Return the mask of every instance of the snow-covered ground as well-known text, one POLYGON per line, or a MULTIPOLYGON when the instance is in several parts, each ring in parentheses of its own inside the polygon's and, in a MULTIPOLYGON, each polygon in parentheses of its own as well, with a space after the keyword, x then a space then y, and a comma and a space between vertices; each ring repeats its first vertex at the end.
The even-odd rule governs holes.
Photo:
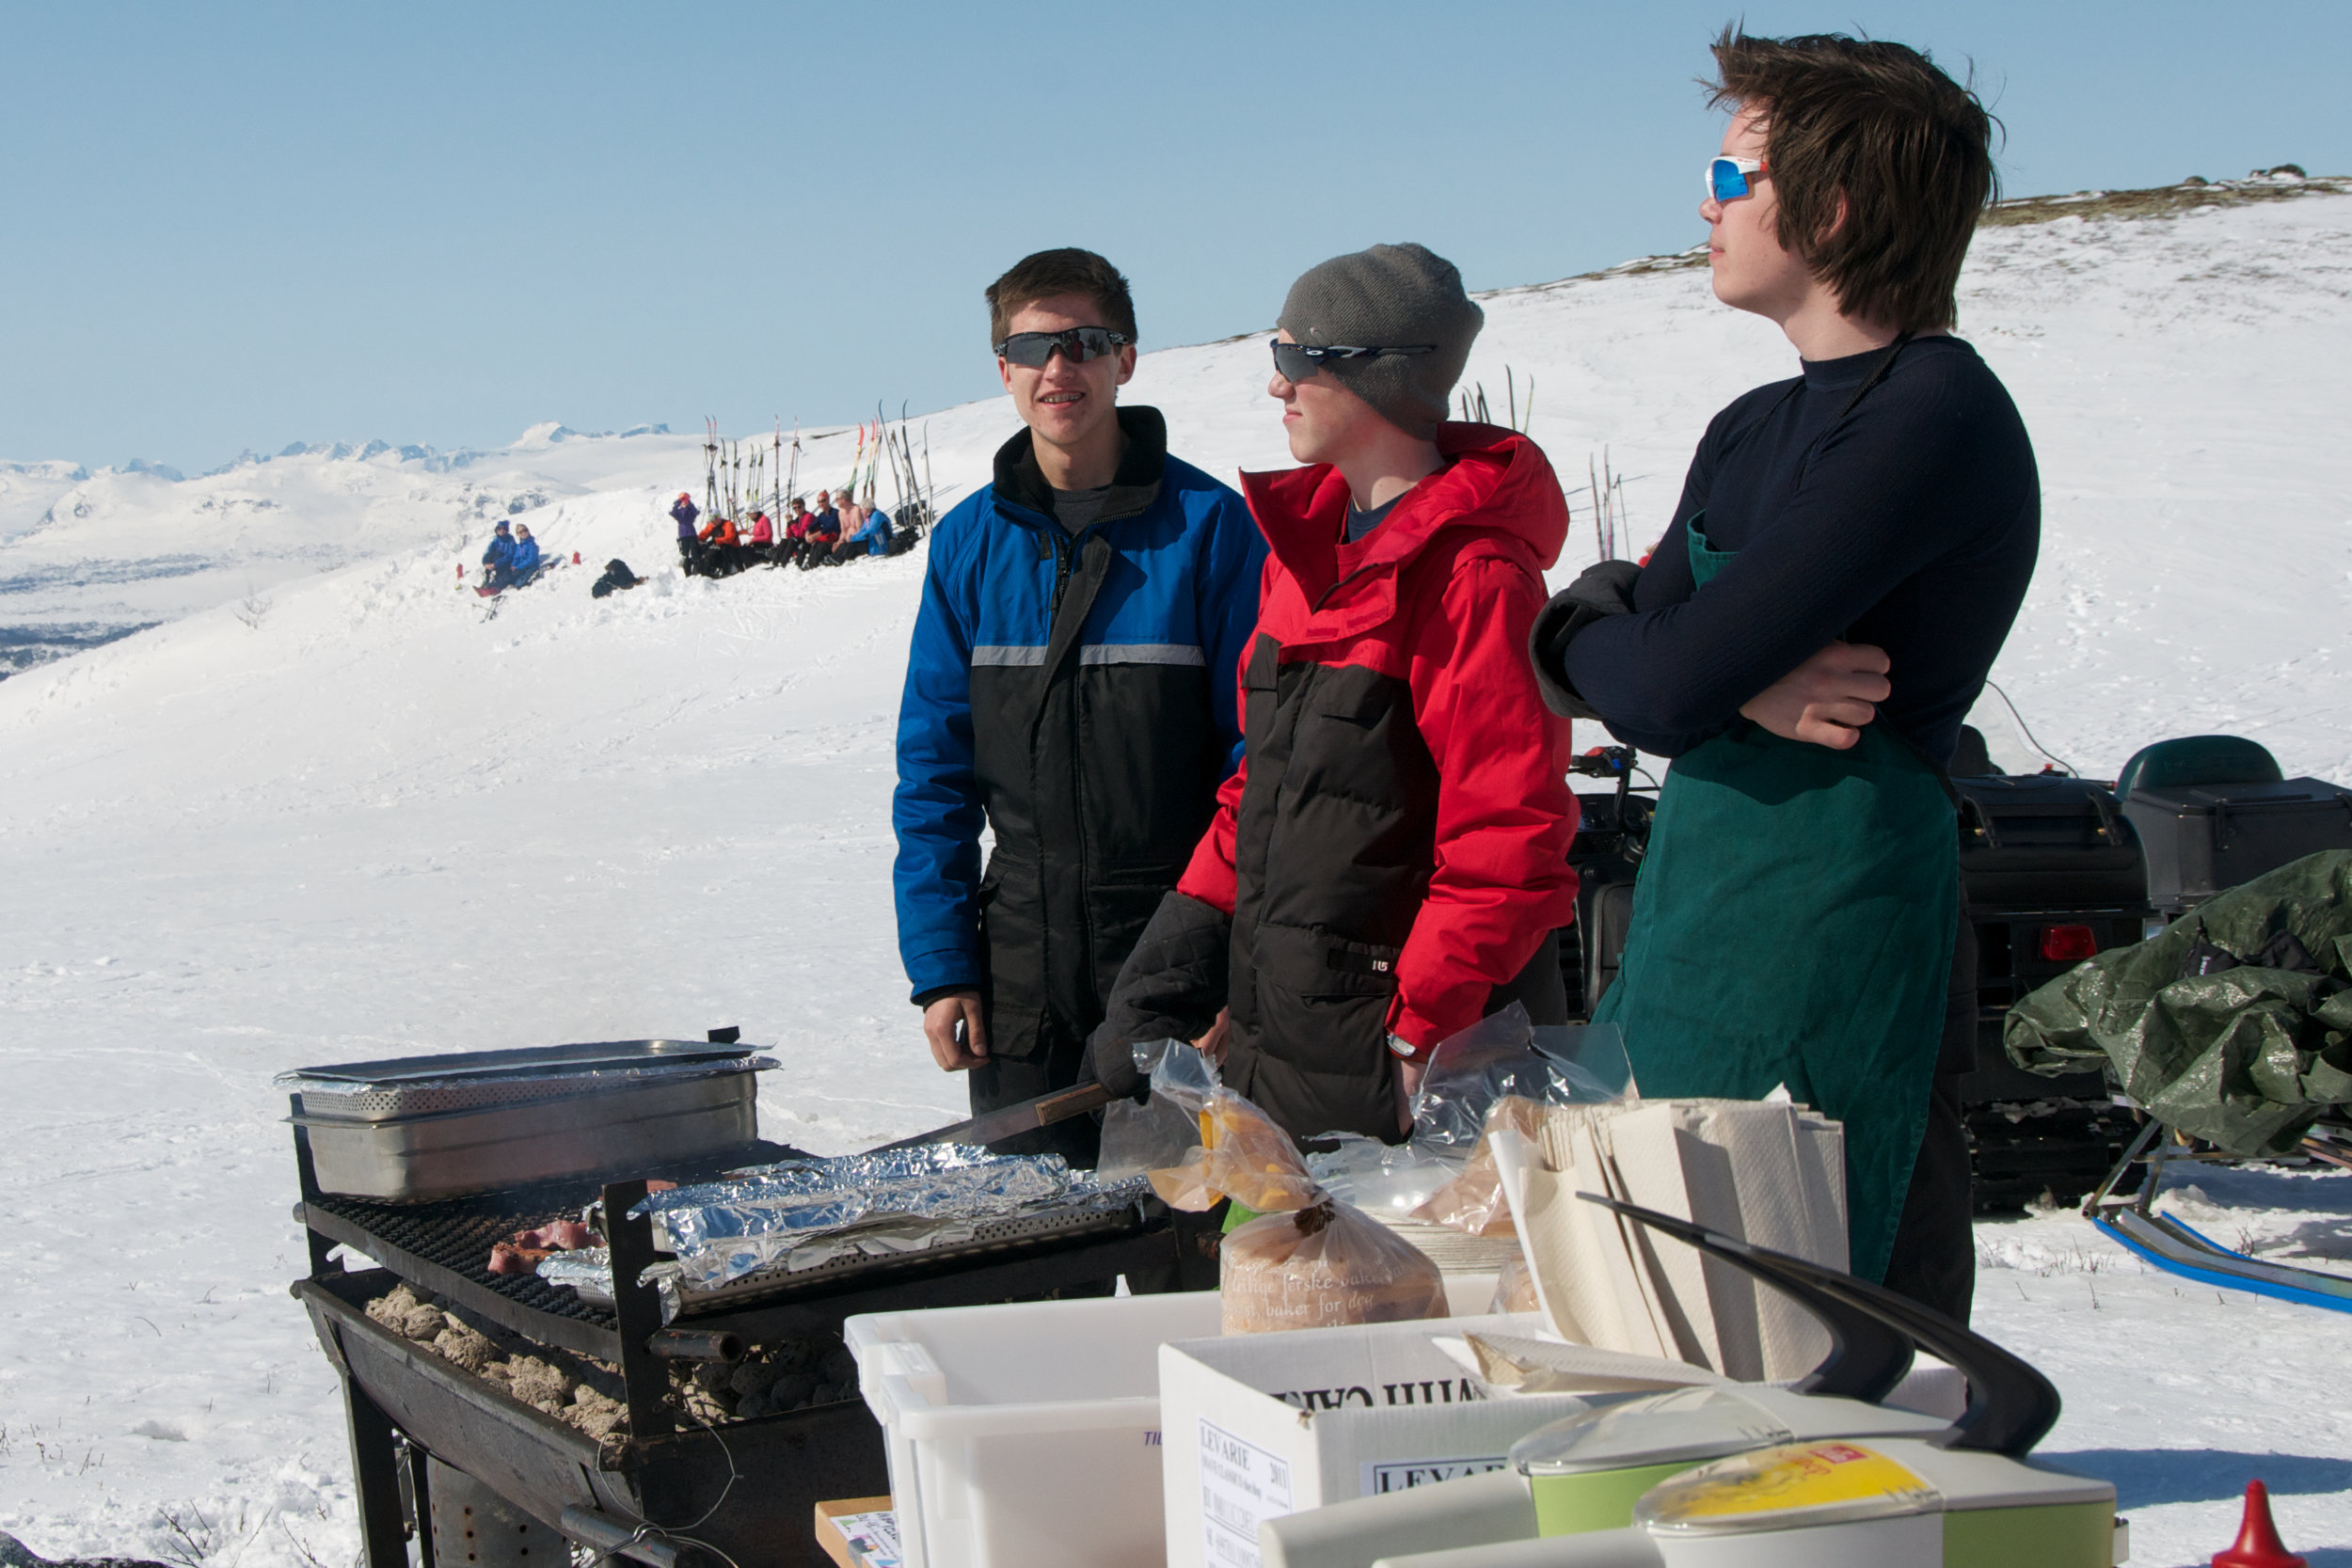
MULTIPOLYGON (((185 1551, 167 1515, 199 1537, 203 1568, 346 1563, 357 1543, 335 1386, 284 1286, 303 1266, 278 1070, 405 1052, 686 1033, 735 1022, 784 1060, 761 1091, 767 1134, 836 1152, 952 1118, 961 1086, 930 1067, 896 961, 888 888, 892 730, 922 555, 820 573, 762 572, 714 583, 675 575, 667 497, 701 485, 698 438, 653 436, 548 443, 545 434, 447 472, 422 459, 311 452, 188 481, 24 464, 0 473, 0 580, 85 562, 202 560, 202 572, 123 577, 120 618, 167 624, 0 683, 0 1076, 12 1113, 0 1156, 0 1275, 13 1293, 0 1354, 0 1525, 46 1554, 185 1551), (583 558, 489 611, 453 578, 515 499, 551 553, 583 558), (597 602, 587 582, 612 555, 653 576, 644 588, 597 602)), ((2334 661, 2352 599, 2340 366, 2352 357, 2352 199, 2322 196, 2163 219, 2066 221, 1985 231, 1963 291, 1963 328, 2010 386, 2035 436, 2049 501, 2042 569, 1997 675, 2046 746, 2093 774, 2158 736, 2227 728, 2268 743, 2290 770, 2352 777, 2334 661)), ((2352 1565, 2352 1420, 2335 1386, 2352 1358, 2352 1320, 2150 1274, 2069 1214, 1982 1225, 1979 1323, 2051 1371, 2070 1404, 2045 1452, 2116 1479, 2136 1526, 2136 1563, 2199 1563, 2229 1540, 2244 1479, 2269 1481, 2289 1543, 2317 1564, 2352 1565)), ((1470 379, 1535 385, 1532 431, 1568 476, 1607 446, 1643 544, 1663 524, 1689 452, 1715 407, 1793 363, 1772 327, 1712 304, 1703 271, 1665 268, 1496 294, 1470 379)), ((1177 451, 1216 472, 1284 463, 1263 335, 1147 356, 1128 396, 1167 410, 1177 451)), ((2352 1259, 2352 1177, 2209 1170, 2184 1195, 2201 1227, 2279 1254, 2352 1259)), ((930 417, 931 467, 950 499, 979 482, 1013 419, 997 400, 930 417)), ((846 478, 849 439, 811 442, 808 483, 846 478)), ((87 589, 34 607, 58 620, 102 620, 87 589)), ((1566 572, 1592 557, 1581 495, 1566 572)))
POLYGON ((453 556, 479 558, 464 546, 499 517, 521 514, 561 498, 657 485, 698 464, 701 440, 645 426, 621 435, 584 436, 549 421, 499 451, 445 452, 383 442, 296 444, 270 457, 248 453, 211 473, 184 480, 174 470, 140 464, 93 472, 65 462, 0 464, 0 676, 235 598, 257 606, 272 601, 282 587, 363 561, 437 543, 453 556))

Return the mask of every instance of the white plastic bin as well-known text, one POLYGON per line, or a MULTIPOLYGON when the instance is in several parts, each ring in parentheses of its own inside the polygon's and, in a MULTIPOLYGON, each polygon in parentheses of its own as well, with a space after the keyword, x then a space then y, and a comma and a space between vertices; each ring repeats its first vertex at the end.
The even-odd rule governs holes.
POLYGON ((843 1335, 858 1362, 862 1394, 884 1429, 892 1496, 908 1568, 1119 1568, 1164 1563, 1165 1534, 1158 1386, 1159 1346, 1218 1333, 1220 1303, 1214 1291, 871 1314, 848 1319, 843 1335))

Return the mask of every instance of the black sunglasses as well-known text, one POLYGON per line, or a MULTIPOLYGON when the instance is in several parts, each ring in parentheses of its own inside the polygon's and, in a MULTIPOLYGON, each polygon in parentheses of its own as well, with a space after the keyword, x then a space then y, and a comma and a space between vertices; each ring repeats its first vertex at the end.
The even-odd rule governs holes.
POLYGON ((1013 334, 995 345, 995 354, 1013 364, 1035 369, 1044 368, 1057 349, 1071 362, 1085 362, 1112 353, 1118 348, 1134 342, 1131 337, 1099 326, 1084 326, 1055 332, 1025 332, 1013 334))
POLYGON ((1285 342, 1276 340, 1271 344, 1277 373, 1294 384, 1309 379, 1323 370, 1327 362, 1372 358, 1391 356, 1413 356, 1436 352, 1436 345, 1418 345, 1394 347, 1327 346, 1285 342))

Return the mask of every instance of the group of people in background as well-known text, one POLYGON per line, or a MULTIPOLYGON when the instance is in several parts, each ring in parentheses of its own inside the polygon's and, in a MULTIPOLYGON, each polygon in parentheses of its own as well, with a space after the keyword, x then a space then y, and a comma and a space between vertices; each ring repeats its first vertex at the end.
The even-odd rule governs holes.
POLYGON ((502 519, 495 525, 494 535, 480 561, 485 572, 485 588, 493 593, 526 584, 542 569, 543 562, 540 547, 527 524, 512 524, 502 519))
POLYGON ((682 570, 688 574, 723 578, 756 565, 792 565, 803 570, 899 553, 899 532, 887 511, 857 500, 851 489, 840 492, 818 491, 814 508, 797 495, 788 500, 781 530, 764 511, 755 510, 747 527, 722 515, 702 522, 703 514, 689 493, 680 492, 672 507, 682 570))

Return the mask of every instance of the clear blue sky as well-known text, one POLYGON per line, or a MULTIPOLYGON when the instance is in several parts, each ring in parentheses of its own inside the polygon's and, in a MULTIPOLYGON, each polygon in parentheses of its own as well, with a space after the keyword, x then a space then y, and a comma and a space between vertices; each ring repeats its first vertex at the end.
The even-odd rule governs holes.
MULTIPOLYGON (((193 469, 304 439, 499 445, 543 418, 583 427, 853 420, 882 400, 924 410, 993 390, 980 289, 1028 250, 1073 243, 1103 250, 1133 278, 1147 348, 1220 337, 1267 325, 1292 277, 1322 258, 1380 241, 1418 239, 1457 261, 1473 289, 1544 280, 1695 242, 1698 170, 1718 132, 1694 81, 1732 5, 1663 0, 1522 4, 1248 3, 930 5, 27 5, 0 7, 0 164, 13 231, 0 255, 7 376, 0 389, 0 456, 120 463, 136 455, 193 469)), ((2000 166, 2013 195, 2222 176, 2292 159, 2316 172, 2352 172, 2352 119, 2343 108, 2352 11, 2344 0, 1765 4, 1744 8, 1751 31, 1862 30, 1921 46, 1976 80, 2009 131, 2000 166)))

